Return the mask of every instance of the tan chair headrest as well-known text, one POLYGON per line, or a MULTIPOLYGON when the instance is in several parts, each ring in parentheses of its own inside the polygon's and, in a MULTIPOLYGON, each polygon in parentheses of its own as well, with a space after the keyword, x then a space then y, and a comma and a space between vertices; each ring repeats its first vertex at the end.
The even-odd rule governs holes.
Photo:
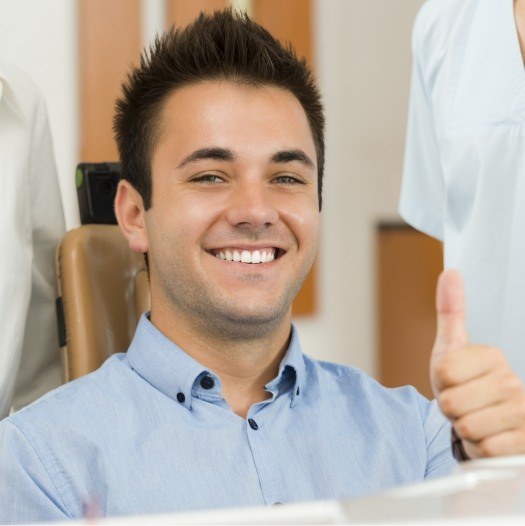
POLYGON ((130 343, 141 314, 149 309, 150 300, 148 278, 144 256, 132 251, 117 225, 84 225, 67 233, 57 250, 56 262, 59 292, 63 310, 66 338, 66 342, 63 348, 64 382, 94 371, 113 353, 126 351, 130 343))

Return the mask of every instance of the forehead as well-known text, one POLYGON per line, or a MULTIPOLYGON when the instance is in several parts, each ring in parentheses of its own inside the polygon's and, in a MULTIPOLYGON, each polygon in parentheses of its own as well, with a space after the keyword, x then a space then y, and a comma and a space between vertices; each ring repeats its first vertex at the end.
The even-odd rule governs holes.
POLYGON ((287 148, 303 148, 315 159, 315 145, 306 114, 297 98, 288 90, 268 85, 256 86, 238 82, 224 81, 206 81, 176 89, 165 102, 161 112, 157 149, 170 148, 181 152, 181 156, 186 151, 213 145, 249 151, 255 149, 261 151, 269 151, 287 148))

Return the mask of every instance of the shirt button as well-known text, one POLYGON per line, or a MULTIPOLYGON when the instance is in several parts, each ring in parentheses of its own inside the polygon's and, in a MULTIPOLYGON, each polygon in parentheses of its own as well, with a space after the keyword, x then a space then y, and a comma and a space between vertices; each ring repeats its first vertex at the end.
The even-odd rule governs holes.
POLYGON ((204 376, 200 381, 200 385, 205 389, 210 389, 214 387, 214 380, 209 376, 204 376))
POLYGON ((181 403, 181 404, 185 402, 185 397, 184 393, 180 392, 176 394, 176 396, 179 403, 181 403))
POLYGON ((253 430, 257 430, 258 428, 258 426, 256 422, 251 418, 247 420, 250 426, 253 430))

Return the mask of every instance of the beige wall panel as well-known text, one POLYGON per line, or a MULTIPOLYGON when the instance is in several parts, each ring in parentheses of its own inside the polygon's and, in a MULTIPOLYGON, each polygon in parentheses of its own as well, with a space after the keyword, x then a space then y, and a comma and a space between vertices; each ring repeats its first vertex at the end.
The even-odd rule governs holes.
POLYGON ((228 0, 166 0, 167 18, 167 24, 169 25, 173 24, 178 27, 186 25, 198 16, 201 11, 208 12, 221 9, 229 5, 228 0))
POLYGON ((310 64, 313 64, 312 19, 312 12, 310 0, 253 0, 252 7, 253 17, 261 24, 271 31, 272 34, 283 41, 290 41, 294 47, 299 56, 307 58, 310 64))
POLYGON ((293 304, 293 315, 296 316, 311 315, 315 313, 316 309, 317 292, 316 287, 317 266, 314 265, 293 304))
POLYGON ((78 13, 79 37, 80 119, 80 160, 89 162, 114 161, 118 158, 112 130, 115 100, 120 95, 120 85, 131 65, 138 62, 141 46, 140 0, 80 0, 78 13))
POLYGON ((429 377, 429 359, 436 331, 435 292, 437 279, 442 267, 442 252, 441 243, 409 227, 380 227, 377 236, 378 275, 379 366, 380 382, 390 387, 412 384, 425 396, 432 398, 429 377))

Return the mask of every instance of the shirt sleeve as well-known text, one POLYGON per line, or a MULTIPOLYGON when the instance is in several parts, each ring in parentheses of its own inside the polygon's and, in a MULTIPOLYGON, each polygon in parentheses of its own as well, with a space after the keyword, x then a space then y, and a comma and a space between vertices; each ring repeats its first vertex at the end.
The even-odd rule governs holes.
POLYGON ((66 512, 65 507, 56 486, 36 451, 17 426, 5 419, 0 426, 0 524, 31 523, 45 521, 61 521, 70 518, 66 512))
POLYGON ((400 214, 406 221, 417 229, 438 239, 443 241, 443 212, 445 200, 445 187, 433 113, 433 109, 423 74, 425 63, 422 39, 418 38, 420 17, 419 16, 414 27, 413 40, 413 66, 409 105, 407 132, 403 175, 399 207, 400 214))
POLYGON ((450 424, 440 411, 437 402, 434 400, 429 404, 425 420, 425 434, 427 445, 427 464, 425 472, 425 478, 432 478, 441 476, 450 475, 453 470, 458 465, 452 454, 451 433, 451 428, 450 424))

